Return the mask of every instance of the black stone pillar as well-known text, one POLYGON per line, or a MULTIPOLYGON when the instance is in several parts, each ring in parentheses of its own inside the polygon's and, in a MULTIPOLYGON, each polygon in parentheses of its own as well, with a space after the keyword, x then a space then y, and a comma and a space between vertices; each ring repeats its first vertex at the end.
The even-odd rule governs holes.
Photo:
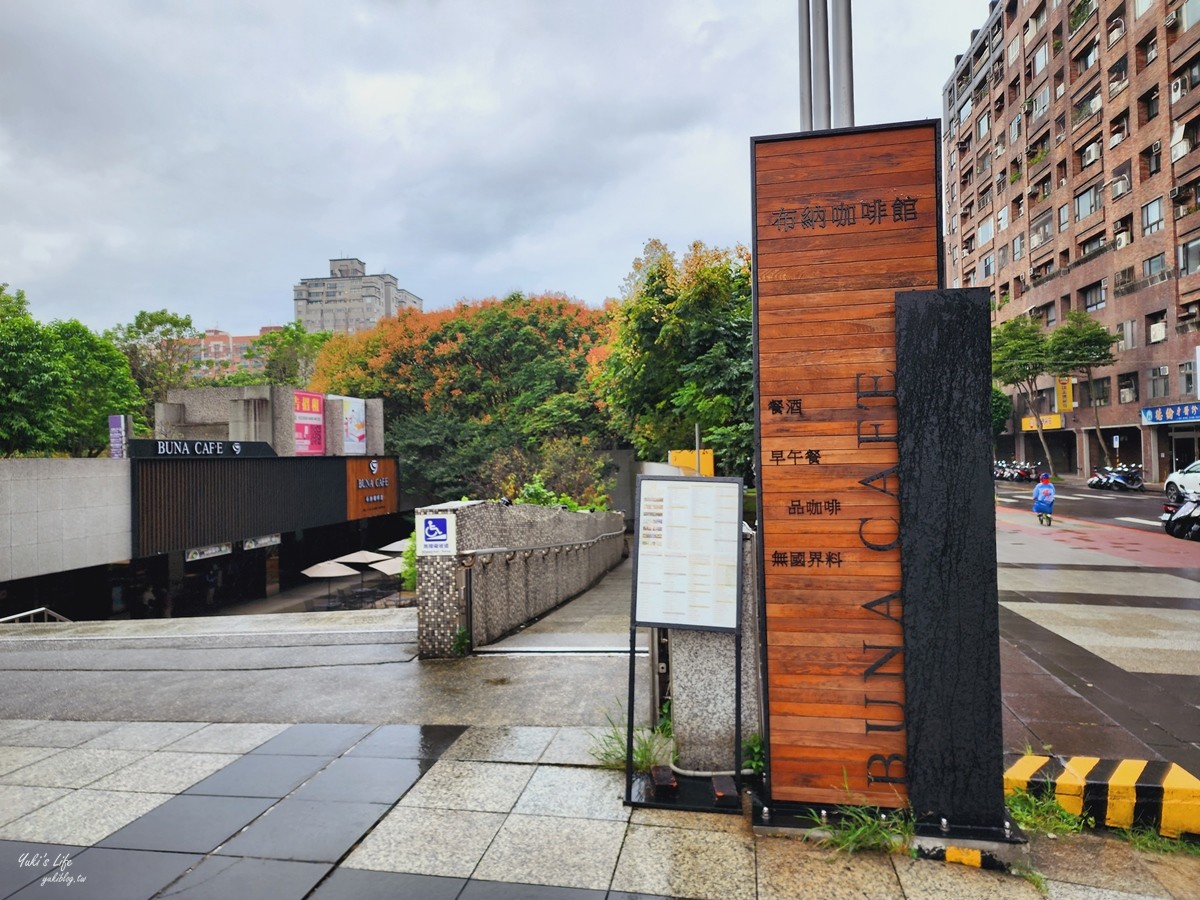
POLYGON ((984 289, 911 292, 897 295, 896 316, 901 549, 909 798, 919 823, 946 823, 957 833, 979 830, 985 837, 1004 828, 1003 769, 994 487, 991 475, 989 293, 984 289))

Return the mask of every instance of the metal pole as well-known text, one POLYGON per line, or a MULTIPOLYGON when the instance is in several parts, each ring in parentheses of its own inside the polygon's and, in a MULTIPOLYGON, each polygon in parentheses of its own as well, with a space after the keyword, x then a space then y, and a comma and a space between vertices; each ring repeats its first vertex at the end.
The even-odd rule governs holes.
POLYGON ((809 6, 810 0, 798 0, 799 40, 799 70, 800 132, 811 131, 813 126, 811 33, 810 27, 809 6))
POLYGON ((701 469, 700 455, 701 453, 701 439, 699 423, 695 423, 695 472, 698 477, 702 474, 701 469))
POLYGON ((833 80, 833 124, 835 128, 851 127, 855 124, 854 107, 853 52, 851 0, 833 0, 832 36, 833 46, 832 72, 833 80))
POLYGON ((812 37, 813 98, 814 130, 826 130, 830 129, 829 38, 828 0, 812 0, 811 15, 812 37))

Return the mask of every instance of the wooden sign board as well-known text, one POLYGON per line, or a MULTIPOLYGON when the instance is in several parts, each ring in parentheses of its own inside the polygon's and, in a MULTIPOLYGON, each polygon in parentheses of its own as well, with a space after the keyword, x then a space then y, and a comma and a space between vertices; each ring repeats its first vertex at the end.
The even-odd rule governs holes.
POLYGON ((763 593, 770 798, 775 802, 846 803, 898 807, 906 804, 906 736, 897 467, 895 293, 940 287, 939 124, 926 122, 752 139, 757 470, 761 533, 760 588, 763 593))

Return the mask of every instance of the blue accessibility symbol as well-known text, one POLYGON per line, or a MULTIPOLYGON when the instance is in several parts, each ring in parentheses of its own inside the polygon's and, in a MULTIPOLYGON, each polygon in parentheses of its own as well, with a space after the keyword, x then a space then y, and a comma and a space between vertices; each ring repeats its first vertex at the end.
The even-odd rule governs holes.
POLYGON ((427 517, 424 521, 423 535, 426 542, 433 543, 444 543, 448 541, 448 521, 446 517, 427 517))

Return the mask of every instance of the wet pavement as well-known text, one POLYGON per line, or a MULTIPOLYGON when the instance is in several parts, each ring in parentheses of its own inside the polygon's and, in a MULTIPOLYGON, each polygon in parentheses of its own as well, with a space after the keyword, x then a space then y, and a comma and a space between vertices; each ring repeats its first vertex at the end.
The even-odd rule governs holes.
MULTIPOLYGON (((1010 897, 1040 897, 1032 883, 1007 874, 882 854, 839 855, 793 838, 756 835, 742 816, 625 808, 623 775, 600 768, 589 752, 626 696, 630 567, 628 562, 593 590, 493 652, 461 660, 419 662, 415 657, 415 611, 406 609, 27 627, 0 632, 0 900, 10 897, 141 898, 575 898, 1010 897)), ((1187 761, 1200 750, 1200 571, 1195 544, 1056 516, 1054 529, 1041 529, 1028 513, 998 510, 1005 749, 1187 761)), ((1146 855, 1109 836, 1094 834, 1054 840, 1034 837, 1027 858, 1058 898, 1195 897, 1200 859, 1146 855)))

